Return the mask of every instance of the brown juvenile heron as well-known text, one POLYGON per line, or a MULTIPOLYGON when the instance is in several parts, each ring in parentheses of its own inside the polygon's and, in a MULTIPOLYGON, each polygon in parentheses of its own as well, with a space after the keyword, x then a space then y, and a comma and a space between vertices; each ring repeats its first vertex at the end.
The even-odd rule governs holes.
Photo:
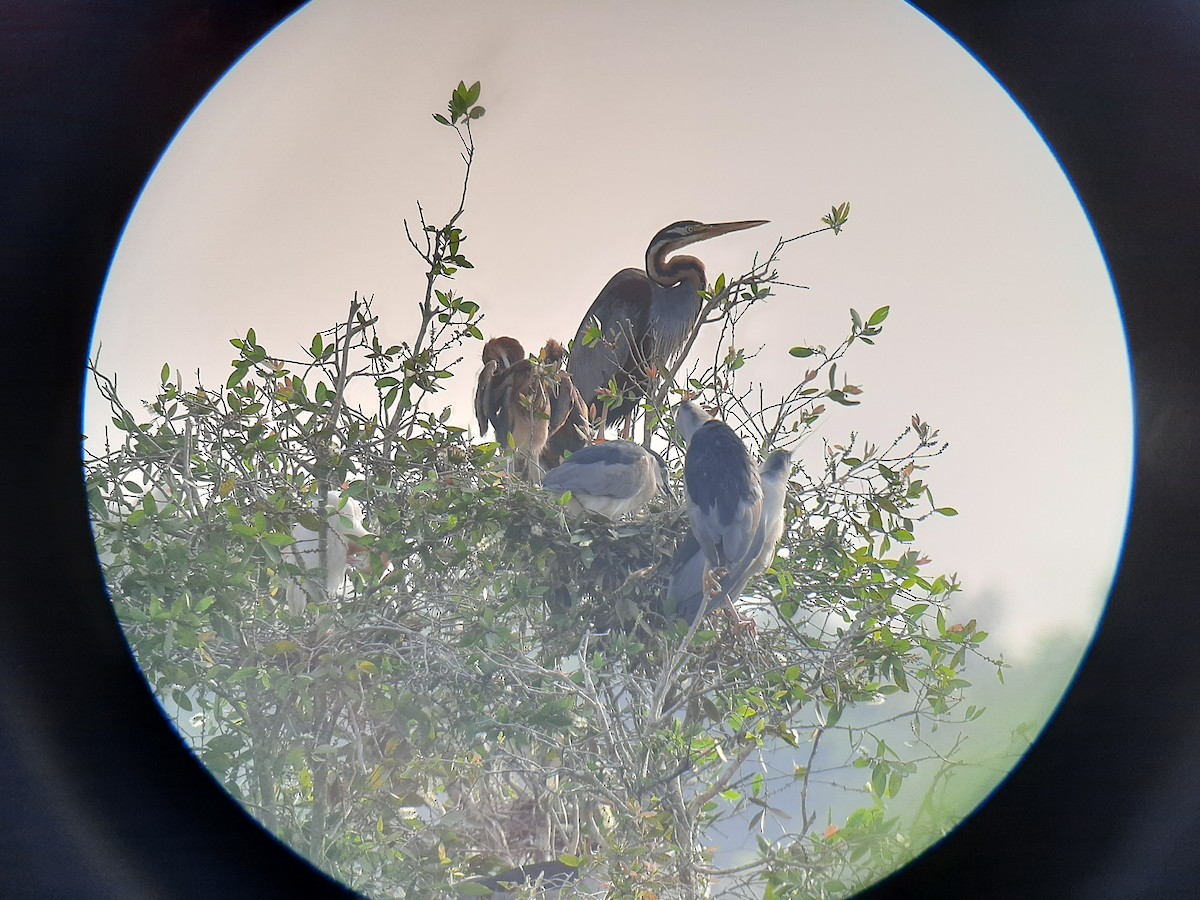
POLYGON ((481 437, 487 434, 489 424, 494 430, 500 443, 505 444, 512 429, 512 424, 509 418, 509 402, 511 391, 511 383, 504 374, 515 364, 527 358, 524 348, 515 338, 504 336, 490 339, 485 343, 482 352, 484 366, 478 377, 474 398, 475 413, 481 437))
POLYGON ((701 311, 700 291, 706 287, 706 271, 700 259, 685 255, 666 258, 686 245, 765 224, 766 219, 710 224, 688 220, 673 223, 655 234, 646 251, 645 270, 625 268, 614 275, 592 303, 576 333, 568 367, 586 408, 596 407, 600 422, 632 419, 638 398, 644 396, 649 378, 646 367, 670 362, 682 349, 701 311), (625 397, 606 412, 596 396, 613 380, 625 397), (585 336, 593 326, 599 327, 602 337, 591 346, 585 346, 585 336))
POLYGON ((503 446, 511 446, 516 452, 519 470, 533 483, 540 479, 539 459, 549 467, 557 466, 563 452, 580 448, 586 443, 587 431, 586 413, 569 375, 560 368, 565 351, 557 341, 549 340, 536 360, 527 357, 519 340, 506 336, 488 340, 483 349, 484 367, 478 377, 474 399, 475 413, 481 436, 486 435, 489 425, 494 429, 497 441, 503 446), (553 435, 557 440, 552 451, 546 452, 547 444, 553 435))
POLYGON ((574 452, 582 448, 590 442, 591 432, 586 408, 570 374, 562 365, 567 352, 558 341, 549 339, 542 352, 543 363, 552 375, 550 390, 551 409, 547 443, 539 456, 544 469, 552 469, 562 463, 565 454, 574 452))

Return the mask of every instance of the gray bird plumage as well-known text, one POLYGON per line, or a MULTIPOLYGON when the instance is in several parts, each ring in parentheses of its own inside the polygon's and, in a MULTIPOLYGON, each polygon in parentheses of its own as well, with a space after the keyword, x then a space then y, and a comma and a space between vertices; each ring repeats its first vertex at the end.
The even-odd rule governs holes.
POLYGON ((690 622, 702 611, 707 613, 726 600, 731 604, 738 599, 751 579, 768 568, 783 532, 787 489, 792 467, 790 450, 779 449, 771 452, 761 464, 762 506, 758 525, 749 550, 741 562, 721 580, 721 590, 716 596, 705 598, 704 575, 707 561, 694 532, 690 532, 676 553, 667 590, 666 610, 690 622))
POLYGON ((753 465, 743 442, 727 424, 710 416, 691 401, 685 401, 677 407, 676 422, 687 443, 684 471, 689 517, 693 531, 710 567, 731 570, 739 564, 750 550, 759 522, 762 505, 762 489, 759 469, 753 465))
POLYGON ((542 485, 546 490, 559 495, 567 491, 571 492, 574 504, 613 519, 642 508, 660 489, 669 494, 668 477, 665 463, 657 454, 629 441, 615 440, 590 445, 582 448, 545 476, 542 485))
POLYGON ((536 889, 538 896, 557 897, 563 888, 580 880, 578 867, 556 860, 547 862, 530 864, 515 867, 492 876, 483 876, 466 879, 463 884, 478 885, 492 892, 487 895, 497 900, 515 898, 522 895, 521 890, 536 889))

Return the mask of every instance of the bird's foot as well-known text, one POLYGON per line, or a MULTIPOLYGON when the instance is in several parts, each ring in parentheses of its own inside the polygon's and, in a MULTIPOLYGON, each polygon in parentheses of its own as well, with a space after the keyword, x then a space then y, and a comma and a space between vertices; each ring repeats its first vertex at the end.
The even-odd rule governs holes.
POLYGON ((707 595, 711 598, 718 597, 722 590, 722 581, 727 574, 727 569, 723 567, 716 568, 707 568, 704 577, 704 589, 707 595))

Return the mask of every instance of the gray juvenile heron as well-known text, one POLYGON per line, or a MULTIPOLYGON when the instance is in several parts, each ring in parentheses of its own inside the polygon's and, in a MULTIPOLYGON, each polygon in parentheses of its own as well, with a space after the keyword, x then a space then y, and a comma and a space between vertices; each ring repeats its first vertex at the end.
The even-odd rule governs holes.
MULTIPOLYGON (((481 436, 486 434, 489 424, 495 430, 497 441, 504 447, 511 443, 516 452, 520 469, 530 481, 540 480, 539 460, 544 460, 548 441, 569 425, 574 430, 582 419, 586 435, 586 418, 582 404, 568 374, 560 369, 564 351, 558 341, 548 340, 537 361, 527 357, 520 342, 510 336, 490 339, 483 347, 484 367, 477 380, 474 403, 481 436)), ((550 457, 556 465, 564 450, 582 446, 585 438, 564 436, 550 457)))
POLYGON ((481 896, 491 896, 495 900, 513 898, 526 895, 522 891, 538 890, 538 896, 558 896, 561 889, 576 882, 579 878, 579 868, 557 860, 547 862, 530 864, 515 867, 491 876, 470 878, 461 883, 477 885, 492 892, 481 896))
POLYGON ((560 466, 546 474, 542 487, 558 495, 571 491, 572 505, 598 513, 611 519, 636 511, 647 503, 661 490, 670 495, 666 464, 658 454, 630 441, 615 440, 589 445, 575 452, 560 466))
POLYGON ((724 578, 737 569, 751 551, 759 526, 763 501, 761 477, 740 437, 726 423, 710 416, 692 401, 685 401, 676 408, 676 423, 687 445, 684 467, 684 475, 690 524, 706 562, 703 580, 705 589, 717 589, 709 580, 724 578))
POLYGON ((667 609, 690 622, 698 615, 715 609, 724 599, 740 620, 733 605, 751 579, 769 567, 784 529, 786 495, 792 467, 791 450, 777 449, 768 454, 760 468, 762 491, 762 507, 758 525, 749 550, 743 560, 722 579, 720 591, 706 598, 704 575, 707 561, 694 532, 690 532, 676 553, 667 590, 667 609))
POLYGON ((673 223, 657 233, 646 248, 645 269, 625 268, 613 276, 592 303, 576 333, 568 367, 586 407, 596 406, 600 422, 632 419, 638 397, 644 396, 649 378, 646 366, 669 363, 682 349, 701 311, 700 291, 706 287, 706 272, 701 260, 685 254, 668 259, 668 255, 690 244, 764 224, 767 220, 757 220, 709 224, 688 220, 673 223), (596 395, 613 380, 627 397, 605 413, 596 395), (603 337, 591 346, 584 345, 588 330, 598 323, 603 337))

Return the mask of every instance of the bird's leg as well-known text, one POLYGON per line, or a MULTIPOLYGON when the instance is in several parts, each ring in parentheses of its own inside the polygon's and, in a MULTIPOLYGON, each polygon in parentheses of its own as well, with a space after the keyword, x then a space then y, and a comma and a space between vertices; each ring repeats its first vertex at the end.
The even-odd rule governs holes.
POLYGON ((718 598, 722 590, 722 581, 727 573, 726 567, 710 567, 706 566, 703 582, 705 592, 710 599, 718 598))

